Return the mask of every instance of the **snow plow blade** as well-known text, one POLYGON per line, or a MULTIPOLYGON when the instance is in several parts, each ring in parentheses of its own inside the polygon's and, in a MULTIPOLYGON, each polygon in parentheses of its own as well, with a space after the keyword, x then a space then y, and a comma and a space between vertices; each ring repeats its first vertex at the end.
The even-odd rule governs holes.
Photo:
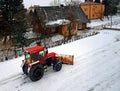
POLYGON ((72 65, 74 64, 74 55, 68 55, 60 54, 56 54, 56 56, 58 59, 58 60, 62 61, 63 64, 67 64, 72 65))

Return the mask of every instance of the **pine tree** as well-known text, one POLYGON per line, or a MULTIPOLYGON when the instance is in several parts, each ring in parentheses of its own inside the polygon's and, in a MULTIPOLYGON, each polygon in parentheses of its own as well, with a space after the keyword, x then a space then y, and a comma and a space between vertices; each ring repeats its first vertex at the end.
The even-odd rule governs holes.
POLYGON ((20 44, 21 45, 23 45, 24 36, 25 30, 26 32, 27 24, 25 14, 26 14, 26 10, 24 8, 23 3, 22 5, 23 0, 0 0, 0 11, 2 12, 1 14, 2 18, 0 20, 0 26, 1 24, 0 28, 0 32, 1 34, 4 38, 4 42, 6 42, 7 38, 7 36, 10 36, 10 40, 11 38, 13 42, 16 42, 20 44), (23 39, 21 39, 22 37, 23 39))
POLYGON ((105 6, 105 14, 104 12, 105 16, 111 15, 115 15, 117 12, 117 7, 116 9, 117 2, 114 0, 103 0, 102 2, 105 6))
MULTIPOLYGON (((106 5, 105 6, 105 10, 104 15, 108 17, 109 12, 108 13, 109 5, 108 0, 102 0, 102 4, 106 5)), ((108 18, 108 19, 109 19, 110 18, 108 18)))

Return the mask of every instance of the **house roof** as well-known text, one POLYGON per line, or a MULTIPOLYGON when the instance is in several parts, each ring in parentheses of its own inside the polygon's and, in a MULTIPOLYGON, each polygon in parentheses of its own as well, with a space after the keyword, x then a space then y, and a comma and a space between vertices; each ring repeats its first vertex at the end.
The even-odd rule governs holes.
POLYGON ((103 5, 101 3, 91 2, 84 2, 79 5, 103 5))
POLYGON ((40 6, 34 6, 34 12, 36 12, 40 19, 41 18, 46 23, 50 21, 55 21, 63 19, 69 19, 67 20, 78 22, 79 24, 84 23, 90 22, 89 21, 84 13, 80 7, 76 6, 44 6, 46 7, 40 6), (71 16, 75 19, 71 20, 72 18, 69 16, 71 16))

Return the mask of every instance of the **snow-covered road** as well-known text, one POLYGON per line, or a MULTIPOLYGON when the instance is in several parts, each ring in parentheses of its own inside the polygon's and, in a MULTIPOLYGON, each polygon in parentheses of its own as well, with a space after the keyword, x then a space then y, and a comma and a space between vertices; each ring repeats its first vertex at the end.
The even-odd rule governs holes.
POLYGON ((54 51, 61 54, 61 53, 68 54, 74 54, 75 56, 75 64, 73 65, 65 65, 64 63, 62 70, 59 72, 53 72, 52 67, 47 70, 44 75, 42 79, 36 82, 32 82, 29 78, 24 75, 23 74, 21 68, 20 68, 22 57, 9 61, 1 63, 0 64, 0 91, 49 91, 98 91, 120 91, 120 65, 120 32, 118 31, 114 31, 102 30, 104 31, 100 31, 100 33, 94 36, 89 37, 79 40, 66 44, 56 47, 49 49, 49 51, 54 51))

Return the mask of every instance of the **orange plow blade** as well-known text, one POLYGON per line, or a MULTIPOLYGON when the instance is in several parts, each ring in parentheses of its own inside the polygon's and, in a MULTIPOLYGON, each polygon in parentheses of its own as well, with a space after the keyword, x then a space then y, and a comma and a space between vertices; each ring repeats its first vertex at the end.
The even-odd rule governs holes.
POLYGON ((74 63, 74 55, 68 55, 60 54, 56 54, 56 56, 58 59, 59 60, 63 62, 61 63, 73 65, 74 63))

